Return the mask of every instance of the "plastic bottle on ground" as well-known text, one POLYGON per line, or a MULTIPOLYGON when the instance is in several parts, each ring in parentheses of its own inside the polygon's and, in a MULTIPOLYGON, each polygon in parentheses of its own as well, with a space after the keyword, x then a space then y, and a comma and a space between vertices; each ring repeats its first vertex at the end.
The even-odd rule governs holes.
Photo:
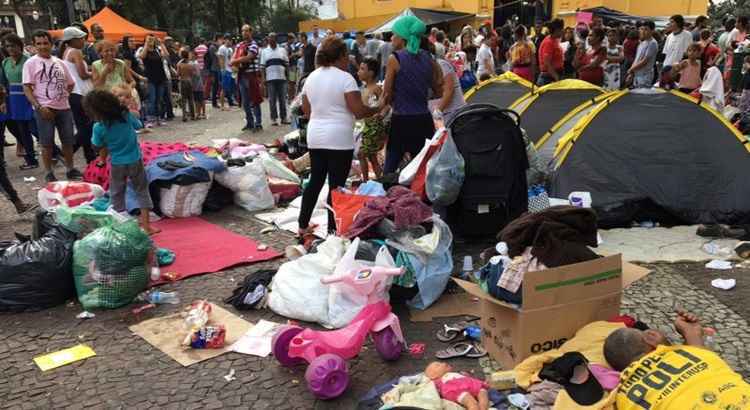
POLYGON ((144 301, 155 304, 179 304, 180 300, 177 292, 163 292, 155 290, 153 291, 147 292, 142 295, 138 298, 144 301))

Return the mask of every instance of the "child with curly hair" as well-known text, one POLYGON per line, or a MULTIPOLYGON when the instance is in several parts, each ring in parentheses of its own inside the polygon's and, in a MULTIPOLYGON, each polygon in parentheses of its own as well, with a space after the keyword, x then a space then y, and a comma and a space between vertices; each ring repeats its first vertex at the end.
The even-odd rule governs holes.
MULTIPOLYGON (((382 168, 379 162, 377 154, 382 150, 385 144, 388 132, 387 125, 381 116, 374 116, 364 119, 364 127, 362 131, 362 140, 358 155, 362 173, 362 179, 365 183, 369 178, 369 170, 371 165, 377 179, 382 178, 382 168)), ((371 107, 377 107, 382 96, 382 87, 375 82, 378 77, 380 66, 379 62, 373 58, 367 57, 360 65, 358 73, 358 77, 363 83, 362 99, 364 104, 371 107)))
POLYGON ((141 228, 150 235, 160 232, 160 230, 151 226, 149 219, 149 213, 153 206, 150 196, 140 148, 136 131, 144 126, 115 95, 109 91, 97 89, 88 93, 84 100, 84 107, 94 121, 92 143, 100 150, 96 165, 100 167, 104 166, 109 155, 111 163, 109 191, 113 208, 118 212, 125 211, 125 191, 129 179, 138 199, 140 211, 141 228))

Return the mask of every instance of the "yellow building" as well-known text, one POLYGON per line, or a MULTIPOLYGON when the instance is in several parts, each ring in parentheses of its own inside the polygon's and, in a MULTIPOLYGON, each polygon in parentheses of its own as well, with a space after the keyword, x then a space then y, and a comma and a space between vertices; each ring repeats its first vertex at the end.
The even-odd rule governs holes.
MULTIPOLYGON (((331 20, 309 20, 300 23, 300 31, 311 31, 315 25, 323 29, 331 29, 337 32, 364 30, 372 28, 384 22, 409 7, 416 8, 470 13, 476 16, 473 22, 477 25, 486 20, 493 20, 495 10, 505 4, 520 4, 514 0, 337 0, 339 18, 331 20)), ((636 16, 653 17, 666 17, 676 14, 693 17, 707 14, 708 0, 546 0, 547 3, 552 2, 552 15, 565 19, 567 24, 574 25, 576 10, 602 6, 636 16)))
POLYGON ((416 8, 469 13, 475 15, 477 23, 492 18, 495 0, 337 0, 339 18, 331 20, 312 20, 300 22, 300 31, 311 31, 315 25, 323 29, 331 29, 337 32, 365 30, 372 28, 384 22, 408 8, 416 8))
POLYGON ((575 16, 578 9, 585 9, 595 7, 605 7, 626 13, 632 15, 646 17, 660 17, 667 18, 672 15, 679 14, 691 18, 707 14, 708 0, 557 0, 553 2, 553 15, 563 18, 568 26, 575 25, 576 20, 575 16))

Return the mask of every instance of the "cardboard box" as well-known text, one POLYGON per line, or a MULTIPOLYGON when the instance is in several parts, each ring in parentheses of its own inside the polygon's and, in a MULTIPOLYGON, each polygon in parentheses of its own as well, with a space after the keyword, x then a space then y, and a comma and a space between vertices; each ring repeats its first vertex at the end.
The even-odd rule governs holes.
POLYGON ((525 274, 523 285, 523 306, 519 308, 496 299, 486 293, 476 284, 458 279, 453 279, 469 293, 481 299, 481 312, 482 342, 491 357, 500 363, 504 369, 510 369, 529 356, 558 348, 566 341, 574 336, 575 332, 586 324, 600 320, 607 320, 619 314, 622 289, 649 272, 645 269, 631 264, 623 265, 620 254, 596 260, 525 274))

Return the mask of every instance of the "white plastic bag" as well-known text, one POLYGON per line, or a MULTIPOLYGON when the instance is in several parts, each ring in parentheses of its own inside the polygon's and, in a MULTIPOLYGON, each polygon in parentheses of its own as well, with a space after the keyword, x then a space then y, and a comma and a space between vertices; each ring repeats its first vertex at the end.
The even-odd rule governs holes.
POLYGON ((448 206, 454 203, 459 196, 465 177, 465 172, 464 168, 465 162, 451 136, 449 133, 439 151, 431 157, 427 164, 426 184, 425 187, 427 198, 434 204, 444 206, 448 206))
POLYGON ((72 207, 89 204, 105 193, 104 189, 98 185, 84 182, 68 181, 49 182, 45 187, 39 190, 37 194, 40 206, 45 210, 53 209, 61 205, 72 207))
POLYGON ((321 284, 320 278, 331 274, 343 256, 349 243, 346 239, 330 235, 318 248, 317 252, 305 255, 295 260, 282 264, 270 285, 269 306, 274 312, 285 317, 300 320, 327 324, 329 313, 329 292, 330 286, 321 284))
POLYGON ((281 162, 273 157, 267 152, 260 152, 259 156, 266 173, 270 176, 290 181, 299 184, 301 183, 299 176, 294 172, 288 168, 281 162))
MULTIPOLYGON (((341 282, 330 285, 328 304, 328 318, 327 323, 323 323, 324 326, 335 328, 340 328, 348 325, 351 321, 367 304, 367 297, 358 293, 347 284, 341 282)), ((380 248, 375 260, 374 264, 354 259, 359 247, 360 239, 356 238, 349 246, 346 252, 337 265, 333 274, 346 274, 352 270, 365 268, 369 266, 396 267, 395 261, 385 245, 380 248)), ((388 292, 392 279, 389 279, 387 286, 383 289, 384 293, 381 297, 388 301, 388 292)))
POLYGON ((261 162, 256 160, 247 163, 241 167, 227 167, 226 171, 215 175, 217 182, 235 192, 234 196, 234 200, 237 205, 251 212, 261 210, 273 208, 275 204, 272 194, 269 187, 265 171, 261 162))
POLYGON ((194 183, 189 185, 173 185, 169 188, 160 188, 160 209, 165 216, 172 218, 183 218, 201 215, 203 204, 204 203, 211 185, 211 181, 194 183))
POLYGON ((431 140, 425 140, 425 144, 418 154, 403 168, 399 175, 398 183, 401 185, 409 185, 412 183, 416 176, 419 166, 426 155, 431 144, 431 140))

